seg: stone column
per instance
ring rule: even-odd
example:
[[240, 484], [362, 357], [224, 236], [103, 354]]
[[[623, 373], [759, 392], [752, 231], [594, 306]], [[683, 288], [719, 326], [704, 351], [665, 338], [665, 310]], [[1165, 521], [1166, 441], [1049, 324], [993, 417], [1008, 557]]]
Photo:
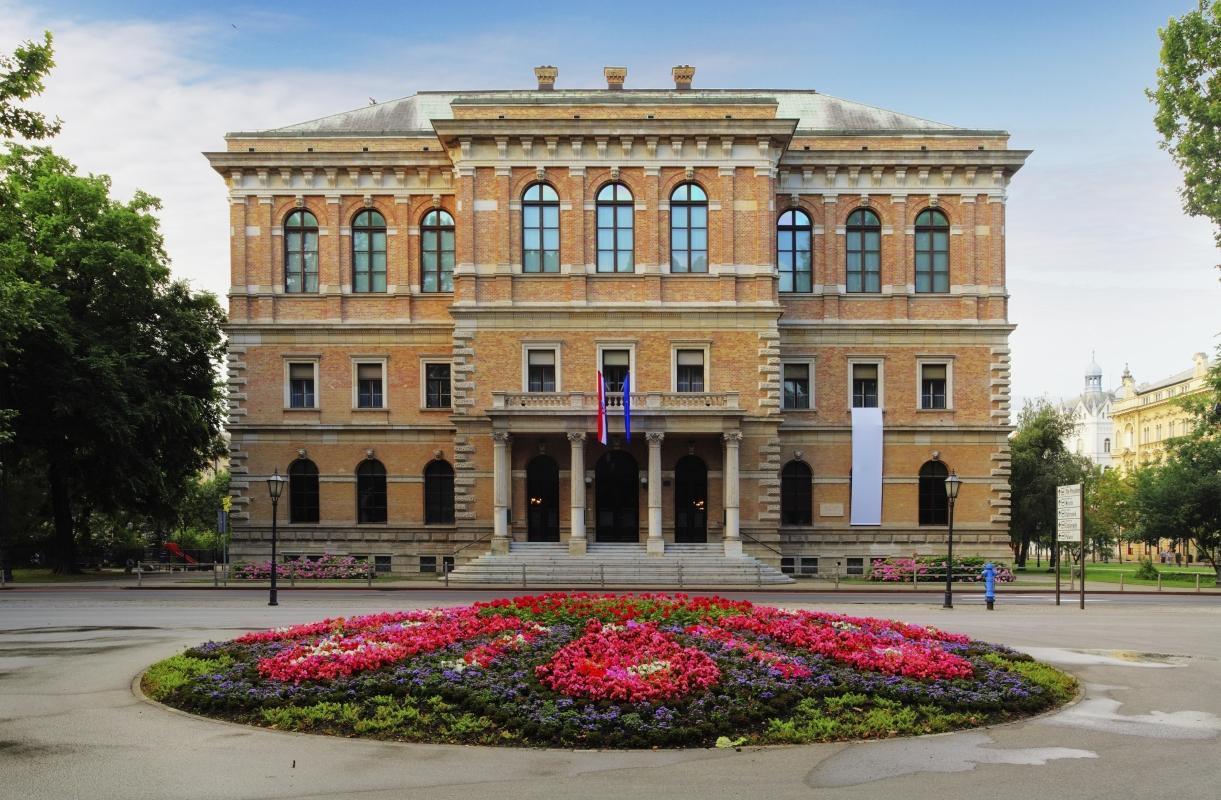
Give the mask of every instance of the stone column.
[[646, 437], [648, 444], [648, 526], [647, 551], [649, 555], [660, 556], [664, 554], [664, 542], [662, 530], [662, 505], [661, 448], [664, 432], [647, 432]]
[[491, 548], [491, 553], [504, 554], [509, 553], [510, 543], [508, 516], [511, 494], [510, 433], [503, 431], [494, 431], [492, 435], [494, 446], [494, 532]]
[[724, 552], [727, 557], [740, 557], [743, 553], [739, 527], [739, 453], [742, 436], [740, 432], [724, 432], [725, 450], [723, 476], [724, 486], [723, 493], [725, 512], [724, 541]]
[[569, 432], [567, 435], [570, 442], [570, 529], [569, 552], [573, 555], [585, 555], [587, 548], [585, 517], [586, 493], [585, 481], [584, 452], [585, 432]]

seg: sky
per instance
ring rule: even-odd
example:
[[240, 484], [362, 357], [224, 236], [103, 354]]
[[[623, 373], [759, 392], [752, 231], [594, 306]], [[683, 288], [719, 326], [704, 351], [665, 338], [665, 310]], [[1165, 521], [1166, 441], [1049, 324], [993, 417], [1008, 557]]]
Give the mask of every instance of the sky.
[[224, 149], [223, 133], [285, 125], [427, 90], [533, 87], [536, 64], [557, 65], [560, 87], [601, 87], [605, 65], [627, 66], [629, 88], [667, 87], [672, 64], [694, 64], [697, 88], [805, 88], [964, 127], [1008, 130], [1011, 147], [1035, 151], [1010, 185], [1007, 230], [1014, 410], [1030, 397], [1067, 397], [1082, 390], [1084, 369], [1094, 351], [1108, 387], [1117, 385], [1126, 364], [1140, 383], [1190, 368], [1193, 352], [1214, 352], [1221, 341], [1221, 272], [1209, 222], [1184, 216], [1178, 196], [1180, 174], [1159, 144], [1145, 90], [1156, 82], [1160, 25], [1194, 7], [1193, 0], [970, 2], [805, 2], [599, 3], [505, 2], [341, 4], [296, 0], [292, 3], [73, 2], [0, 0], [0, 53], [49, 29], [55, 34], [56, 67], [34, 106], [60, 116], [66, 124], [52, 145], [84, 171], [111, 175], [115, 194], [124, 199], [140, 188], [163, 199], [162, 225], [175, 274], [223, 297], [228, 281], [228, 214], [223, 182], [199, 153]]

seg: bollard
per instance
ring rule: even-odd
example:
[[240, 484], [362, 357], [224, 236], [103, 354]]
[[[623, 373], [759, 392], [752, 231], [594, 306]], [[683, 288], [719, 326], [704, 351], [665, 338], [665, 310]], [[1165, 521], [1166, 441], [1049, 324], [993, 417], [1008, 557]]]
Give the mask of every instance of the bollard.
[[994, 610], [995, 592], [995, 579], [996, 571], [994, 566], [991, 562], [987, 562], [984, 567], [983, 572], [985, 587], [985, 598], [987, 610]]
[[762, 579], [762, 565], [757, 563], [756, 568], [756, 584], [757, 588], [761, 588], [763, 584]]
[[212, 565], [213, 569], [214, 583], [213, 582], [214, 589], [219, 587], [219, 565], [215, 564]]
[[1124, 573], [1120, 571], [1119, 576], [1119, 591], [1122, 593], [1124, 590]]
[[684, 581], [683, 564], [679, 561], [678, 568], [678, 585], [680, 589], [684, 587]]
[[[372, 589], [372, 584], [374, 572], [374, 566], [372, 562], [367, 562], [366, 570], [367, 580], [367, 587]], [[444, 562], [442, 565], [444, 571]]]
[[599, 582], [601, 587], [604, 588], [606, 584], [605, 579], [605, 564], [599, 564]]
[[136, 574], [137, 578], [138, 588], [142, 587], [142, 568], [139, 564], [136, 569]]
[[839, 588], [839, 572], [838, 567], [835, 571], [834, 575], [835, 589], [838, 590]]
[[915, 567], [913, 567], [913, 590], [918, 592], [918, 569]]
[[1195, 588], [1196, 592], [1200, 592], [1200, 575], [1196, 573], [1195, 578]]
[[1157, 577], [1157, 591], [1160, 592], [1162, 591], [1162, 577], [1160, 572]]
[[521, 574], [522, 588], [527, 588], [527, 568], [526, 564], [522, 564], [521, 569]]

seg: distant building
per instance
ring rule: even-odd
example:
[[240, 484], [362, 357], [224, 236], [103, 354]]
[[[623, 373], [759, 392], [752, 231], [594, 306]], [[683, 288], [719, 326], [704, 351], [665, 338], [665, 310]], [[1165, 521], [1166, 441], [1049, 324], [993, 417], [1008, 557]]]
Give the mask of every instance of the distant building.
[[1181, 398], [1201, 393], [1207, 389], [1208, 357], [1203, 353], [1194, 353], [1191, 368], [1162, 379], [1138, 386], [1126, 367], [1122, 377], [1122, 385], [1110, 407], [1114, 432], [1118, 440], [1114, 451], [1117, 465], [1128, 471], [1140, 465], [1160, 461], [1165, 451], [1166, 444], [1170, 439], [1187, 434], [1192, 423], [1191, 415], [1178, 402]]
[[1102, 389], [1102, 370], [1093, 357], [1085, 372], [1084, 390], [1079, 396], [1063, 402], [1063, 409], [1072, 412], [1079, 427], [1065, 439], [1065, 446], [1070, 452], [1087, 457], [1096, 465], [1106, 468], [1112, 467], [1112, 448], [1114, 443], [1111, 407], [1116, 393]]

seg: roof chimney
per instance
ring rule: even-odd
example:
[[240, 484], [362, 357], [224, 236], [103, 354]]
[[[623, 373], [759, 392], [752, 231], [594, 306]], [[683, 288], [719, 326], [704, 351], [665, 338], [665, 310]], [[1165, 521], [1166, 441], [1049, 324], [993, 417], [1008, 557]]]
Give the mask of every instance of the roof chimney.
[[627, 68], [623, 67], [604, 67], [604, 73], [607, 83], [607, 89], [613, 91], [619, 91], [623, 90], [627, 72]]
[[672, 68], [672, 75], [675, 82], [675, 86], [676, 90], [690, 90], [692, 87], [692, 82], [695, 72], [695, 68], [689, 65], [680, 65]]
[[538, 90], [543, 91], [549, 91], [554, 89], [555, 82], [558, 75], [558, 70], [555, 66], [544, 65], [535, 68], [534, 72], [538, 81]]

